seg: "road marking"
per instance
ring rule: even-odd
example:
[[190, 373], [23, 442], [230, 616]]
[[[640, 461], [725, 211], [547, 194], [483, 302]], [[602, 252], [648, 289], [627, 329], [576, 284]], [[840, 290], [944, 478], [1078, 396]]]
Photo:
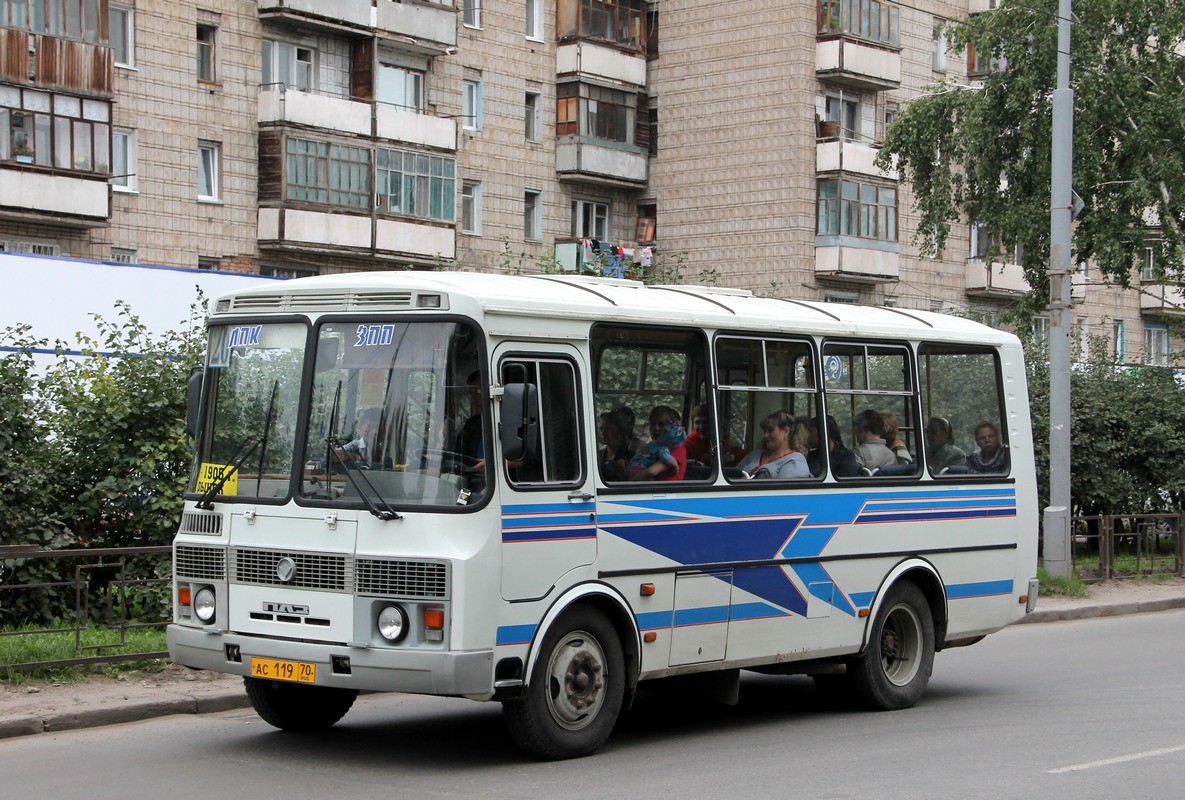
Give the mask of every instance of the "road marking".
[[1165, 755], [1185, 750], [1185, 744], [1176, 746], [1147, 751], [1128, 755], [1094, 761], [1047, 770], [1047, 774], [1058, 774], [1084, 770]]

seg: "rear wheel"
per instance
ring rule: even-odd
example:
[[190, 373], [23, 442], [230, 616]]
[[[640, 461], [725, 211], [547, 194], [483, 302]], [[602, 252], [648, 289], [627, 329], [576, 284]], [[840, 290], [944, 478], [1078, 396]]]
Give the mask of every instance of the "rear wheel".
[[616, 632], [604, 615], [590, 608], [581, 608], [567, 614], [554, 625], [544, 638], [525, 696], [504, 702], [503, 708], [509, 731], [516, 742], [527, 754], [546, 759], [561, 759], [583, 756], [596, 750], [609, 736], [619, 715], [624, 695], [624, 656]]
[[244, 681], [246, 691], [255, 710], [262, 719], [275, 727], [286, 731], [307, 732], [322, 730], [330, 727], [342, 718], [352, 706], [358, 694], [357, 690], [318, 686], [310, 686], [271, 681], [247, 677]]
[[915, 704], [925, 690], [932, 671], [934, 652], [934, 625], [929, 605], [920, 589], [912, 582], [902, 581], [891, 588], [877, 615], [865, 653], [849, 665], [849, 672], [859, 696], [866, 705], [879, 710], [892, 710], [906, 708]]

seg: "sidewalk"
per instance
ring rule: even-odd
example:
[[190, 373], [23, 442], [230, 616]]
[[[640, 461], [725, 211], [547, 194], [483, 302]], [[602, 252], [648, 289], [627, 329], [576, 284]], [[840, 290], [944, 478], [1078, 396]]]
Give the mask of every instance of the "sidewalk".
[[[99, 675], [70, 684], [0, 684], [0, 739], [39, 733], [49, 733], [114, 724], [176, 714], [201, 714], [250, 707], [240, 677], [190, 670], [172, 664], [158, 673], [127, 674], [121, 680]], [[1163, 583], [1125, 581], [1091, 586], [1089, 598], [1040, 598], [1038, 608], [1022, 622], [1029, 623], [1083, 619], [1185, 608], [1185, 579]]]

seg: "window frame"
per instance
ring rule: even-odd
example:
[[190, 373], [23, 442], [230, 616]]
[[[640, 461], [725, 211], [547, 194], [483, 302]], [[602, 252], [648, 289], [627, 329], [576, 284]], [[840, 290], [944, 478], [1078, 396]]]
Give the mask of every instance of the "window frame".
[[524, 240], [529, 241], [541, 241], [543, 237], [542, 228], [542, 191], [533, 189], [524, 189]]
[[[374, 189], [380, 213], [448, 223], [456, 223], [456, 204], [457, 182], [456, 157], [414, 150], [380, 146], [374, 152]], [[433, 215], [434, 190], [439, 214]], [[392, 190], [393, 176], [399, 175], [397, 188]], [[397, 169], [392, 161], [397, 155], [401, 163]], [[398, 207], [391, 203], [391, 197], [398, 197]], [[410, 159], [412, 169], [406, 169]], [[439, 174], [433, 173], [437, 165]], [[411, 207], [407, 208], [409, 198]]]
[[[109, 40], [111, 44], [114, 66], [122, 68], [135, 69], [135, 6], [112, 2], [109, 6]], [[114, 32], [118, 29], [123, 32], [124, 40], [125, 58], [121, 60], [114, 42]], [[116, 15], [122, 15], [122, 24], [116, 25]]]
[[525, 0], [525, 38], [530, 41], [542, 42], [544, 35], [544, 0]]
[[[199, 141], [197, 146], [198, 160], [197, 201], [207, 203], [222, 203], [221, 190], [222, 186], [221, 143], [209, 141]], [[212, 192], [202, 195], [203, 171], [209, 165], [209, 173], [207, 177], [208, 187]], [[209, 152], [208, 159], [202, 155]]]
[[476, 29], [481, 29], [481, 6], [482, 0], [461, 0], [462, 6], [462, 22], [464, 27]]
[[[513, 352], [504, 354], [499, 360], [498, 369], [503, 385], [511, 381], [506, 373], [507, 366], [529, 364], [534, 365], [534, 379], [540, 410], [537, 421], [539, 438], [538, 445], [540, 464], [543, 474], [539, 480], [517, 480], [510, 462], [503, 461], [501, 468], [508, 485], [519, 491], [569, 489], [584, 487], [588, 480], [586, 452], [586, 440], [584, 402], [581, 370], [573, 359], [560, 353], [542, 352]], [[566, 443], [568, 452], [573, 453], [573, 464], [578, 472], [573, 479], [550, 479], [547, 455], [550, 446], [549, 423], [544, 412], [545, 406], [554, 407], [555, 403], [545, 403], [551, 398], [545, 397], [541, 387], [540, 366], [545, 365], [561, 365], [567, 369], [567, 377], [571, 378], [570, 397], [573, 402], [572, 413], [574, 423], [565, 443], [561, 440], [556, 449], [562, 451]], [[564, 425], [557, 428], [561, 437], [564, 433]]]
[[[573, 198], [571, 204], [572, 211], [571, 230], [571, 236], [578, 239], [596, 239], [600, 241], [608, 241], [612, 230], [611, 221], [611, 202], [584, 198]], [[593, 231], [586, 230], [586, 222], [592, 222]], [[603, 209], [604, 214], [598, 213]]]
[[527, 90], [524, 95], [524, 137], [527, 142], [536, 143], [542, 141], [541, 92]]
[[1168, 325], [1164, 323], [1144, 322], [1144, 363], [1151, 366], [1166, 367], [1171, 366], [1172, 349], [1171, 344], [1171, 333]]
[[[317, 89], [317, 70], [319, 55], [317, 48], [278, 39], [264, 37], [261, 41], [260, 47], [262, 64], [261, 81], [264, 88], [273, 89], [278, 86], [281, 92], [291, 90], [315, 93]], [[282, 76], [278, 74], [285, 60], [280, 53], [286, 50], [290, 51], [290, 56], [287, 60], [289, 74]], [[308, 60], [303, 62], [300, 58], [302, 51], [308, 52]], [[304, 73], [305, 85], [301, 85], [302, 72]]]
[[[1013, 462], [1009, 449], [1009, 435], [1006, 422], [1008, 406], [1004, 389], [1003, 366], [999, 349], [985, 345], [964, 345], [948, 342], [923, 341], [917, 346], [915, 371], [919, 382], [916, 394], [918, 407], [920, 435], [918, 439], [921, 448], [915, 455], [915, 463], [924, 465], [924, 471], [937, 481], [999, 481], [1013, 482]], [[923, 386], [934, 382], [922, 380], [923, 364], [933, 349], [943, 350], [936, 355], [980, 355], [991, 356], [994, 367], [994, 386], [997, 417], [989, 418], [976, 415], [972, 425], [977, 425], [982, 420], [992, 421], [998, 428], [1001, 447], [1005, 448], [1007, 469], [999, 473], [980, 473], [959, 471], [945, 475], [932, 472], [930, 466], [931, 455], [925, 429], [932, 416], [941, 416], [934, 414], [933, 398], [923, 393]], [[970, 456], [976, 448], [972, 448], [965, 453]], [[974, 437], [974, 430], [965, 432]]]
[[467, 235], [480, 236], [482, 232], [482, 181], [464, 180], [461, 183], [461, 202], [462, 210], [459, 228], [460, 232]]
[[[900, 236], [899, 211], [900, 192], [897, 187], [880, 183], [850, 180], [846, 177], [819, 178], [816, 183], [816, 235], [844, 237], [897, 244]], [[874, 202], [867, 202], [866, 189], [875, 192]], [[890, 204], [881, 200], [891, 194], [894, 201]], [[887, 235], [878, 235], [884, 230]]]
[[478, 131], [482, 130], [483, 121], [482, 102], [482, 80], [474, 78], [465, 78], [462, 83], [462, 99], [461, 120], [463, 130]]
[[[112, 148], [111, 168], [113, 173], [110, 181], [113, 191], [132, 193], [138, 192], [138, 185], [136, 171], [136, 129], [112, 128], [111, 142]], [[115, 143], [122, 138], [125, 144], [123, 149], [124, 173], [116, 173], [116, 155], [120, 150]]]
[[[217, 83], [219, 74], [217, 61], [218, 55], [218, 38], [219, 26], [213, 24], [196, 22], [195, 37], [196, 46], [195, 59], [195, 75], [197, 80], [202, 83]], [[202, 37], [203, 32], [208, 32], [209, 36], [208, 41], [204, 41]], [[206, 53], [203, 58], [203, 49]], [[202, 70], [204, 64], [206, 69]]]

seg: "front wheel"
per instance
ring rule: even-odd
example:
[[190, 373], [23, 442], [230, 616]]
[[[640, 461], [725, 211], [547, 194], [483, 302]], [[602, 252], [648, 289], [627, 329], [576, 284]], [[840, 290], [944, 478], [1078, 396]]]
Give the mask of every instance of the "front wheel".
[[246, 677], [244, 681], [246, 691], [257, 714], [265, 721], [279, 729], [295, 732], [311, 732], [329, 728], [343, 717], [351, 707], [358, 694], [357, 690], [320, 686], [306, 686]]
[[553, 625], [544, 638], [525, 696], [503, 702], [504, 714], [511, 736], [524, 751], [536, 757], [555, 760], [583, 756], [595, 751], [609, 736], [616, 722], [623, 702], [625, 678], [623, 651], [615, 630], [605, 617], [593, 609], [581, 608], [567, 614]]
[[877, 710], [893, 710], [911, 707], [920, 698], [926, 687], [932, 671], [934, 654], [934, 625], [929, 605], [920, 589], [912, 582], [902, 581], [892, 587], [877, 615], [865, 653], [849, 665], [849, 673], [853, 679], [857, 693], [865, 704]]

